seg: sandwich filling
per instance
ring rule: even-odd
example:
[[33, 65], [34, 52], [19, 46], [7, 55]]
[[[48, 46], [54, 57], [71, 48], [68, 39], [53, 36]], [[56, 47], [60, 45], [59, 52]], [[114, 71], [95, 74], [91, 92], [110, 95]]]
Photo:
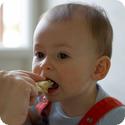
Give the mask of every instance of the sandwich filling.
[[47, 81], [43, 81], [37, 82], [36, 86], [38, 90], [38, 92], [43, 93], [48, 93], [48, 91], [53, 91], [59, 87], [59, 86], [55, 81], [49, 80], [45, 80]]

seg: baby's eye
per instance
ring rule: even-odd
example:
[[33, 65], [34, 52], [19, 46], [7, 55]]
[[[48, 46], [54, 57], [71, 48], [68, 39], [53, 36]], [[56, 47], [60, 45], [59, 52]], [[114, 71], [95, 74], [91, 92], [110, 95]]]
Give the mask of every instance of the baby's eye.
[[64, 59], [69, 58], [69, 55], [65, 53], [61, 52], [57, 54], [57, 57], [60, 59]]
[[45, 56], [45, 54], [41, 52], [36, 52], [35, 55], [37, 59], [43, 59]]

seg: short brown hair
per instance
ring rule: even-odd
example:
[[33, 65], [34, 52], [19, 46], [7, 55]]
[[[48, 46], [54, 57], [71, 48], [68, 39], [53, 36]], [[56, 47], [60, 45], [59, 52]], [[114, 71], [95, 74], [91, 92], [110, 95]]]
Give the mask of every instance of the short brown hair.
[[97, 52], [98, 52], [100, 56], [109, 56], [107, 57], [111, 58], [112, 52], [112, 48], [113, 34], [113, 30], [110, 22], [108, 18], [104, 9], [98, 6], [85, 4], [72, 3], [69, 3], [65, 4], [59, 5], [53, 8], [46, 12], [43, 16], [47, 17], [48, 21], [55, 22], [67, 21], [71, 20], [78, 17], [77, 16], [78, 14], [81, 18], [82, 19], [86, 20], [87, 23], [89, 27], [91, 33], [95, 41], [97, 41]]

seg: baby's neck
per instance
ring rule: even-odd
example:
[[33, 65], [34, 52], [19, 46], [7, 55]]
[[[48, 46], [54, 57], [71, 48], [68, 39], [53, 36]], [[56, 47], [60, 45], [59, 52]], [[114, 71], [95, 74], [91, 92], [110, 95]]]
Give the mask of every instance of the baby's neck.
[[85, 93], [82, 95], [78, 95], [80, 96], [72, 99], [68, 99], [68, 101], [66, 100], [62, 102], [61, 103], [62, 108], [63, 110], [67, 115], [67, 116], [71, 117], [80, 116], [84, 116], [87, 111], [94, 105], [96, 101], [97, 91], [96, 86], [94, 90], [93, 88], [93, 91], [86, 91], [89, 93]]

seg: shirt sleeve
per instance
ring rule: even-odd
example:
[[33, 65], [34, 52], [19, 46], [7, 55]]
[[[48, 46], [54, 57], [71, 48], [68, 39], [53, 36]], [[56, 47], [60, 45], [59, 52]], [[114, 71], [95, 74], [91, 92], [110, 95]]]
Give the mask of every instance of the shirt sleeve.
[[117, 125], [121, 123], [122, 123], [122, 122], [125, 118], [125, 106], [120, 106], [122, 107], [119, 107], [115, 109], [114, 109], [106, 114], [101, 120], [100, 118], [100, 121], [96, 124], [99, 125]]

